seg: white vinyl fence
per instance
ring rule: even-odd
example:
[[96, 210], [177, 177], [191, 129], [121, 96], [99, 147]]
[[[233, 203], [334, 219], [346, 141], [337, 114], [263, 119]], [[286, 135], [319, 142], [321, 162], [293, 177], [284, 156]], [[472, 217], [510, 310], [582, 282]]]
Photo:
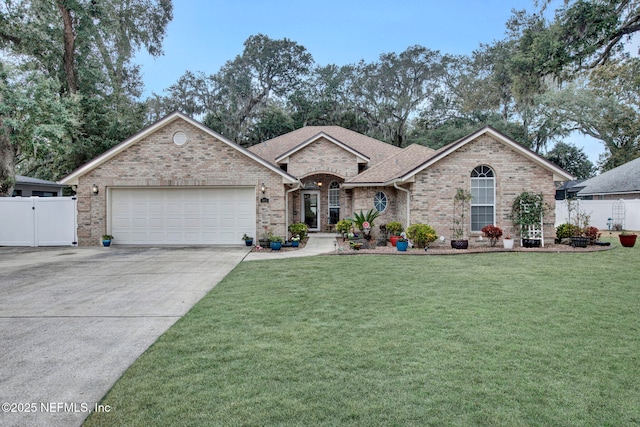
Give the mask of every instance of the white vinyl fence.
[[[578, 200], [573, 203], [578, 203], [579, 209], [590, 216], [590, 225], [597, 227], [602, 231], [608, 230], [608, 224], [620, 224], [626, 230], [640, 231], [640, 199], [633, 199], [631, 200]], [[568, 216], [567, 201], [556, 201], [556, 227], [563, 223], [569, 222]]]
[[17, 197], [11, 198], [5, 197], [0, 199], [0, 246], [26, 246], [30, 247], [43, 246], [68, 246], [77, 245], [77, 230], [76, 197]]

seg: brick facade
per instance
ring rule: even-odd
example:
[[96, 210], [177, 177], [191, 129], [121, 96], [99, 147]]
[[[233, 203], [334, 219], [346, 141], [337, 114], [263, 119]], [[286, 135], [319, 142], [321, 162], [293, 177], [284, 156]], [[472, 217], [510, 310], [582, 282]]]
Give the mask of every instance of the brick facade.
[[326, 174], [341, 177], [343, 182], [345, 178], [352, 177], [358, 175], [358, 169], [357, 156], [331, 142], [324, 138], [320, 138], [289, 157], [287, 168], [287, 172], [303, 180], [310, 175]]
[[[514, 234], [513, 224], [509, 218], [513, 200], [524, 191], [542, 193], [549, 208], [544, 219], [545, 240], [553, 241], [555, 234], [555, 187], [552, 173], [489, 136], [484, 135], [462, 147], [418, 174], [410, 187], [412, 192], [411, 203], [411, 223], [426, 223], [432, 226], [438, 234], [451, 239], [453, 220], [453, 198], [457, 188], [471, 189], [471, 173], [474, 168], [481, 165], [489, 166], [495, 173], [495, 225], [503, 229], [504, 233]], [[466, 223], [465, 228], [467, 237], [477, 237], [482, 234], [477, 232], [469, 234], [470, 224]], [[470, 211], [465, 217], [470, 223]]]
[[374, 226], [372, 230], [372, 235], [377, 238], [379, 231], [379, 225], [394, 221], [398, 221], [404, 224], [406, 221], [406, 215], [403, 217], [400, 213], [402, 206], [401, 198], [399, 197], [395, 188], [391, 187], [366, 187], [362, 188], [353, 188], [354, 199], [352, 212], [362, 212], [367, 213], [369, 210], [374, 208], [374, 200], [376, 193], [383, 192], [387, 197], [387, 207], [378, 217], [374, 222]]
[[[147, 188], [176, 187], [191, 187], [250, 186], [256, 188], [256, 232], [259, 236], [262, 226], [268, 226], [276, 234], [285, 236], [285, 215], [284, 188], [282, 176], [263, 166], [232, 147], [216, 139], [208, 133], [182, 120], [175, 120], [139, 141], [79, 178], [77, 189], [78, 201], [78, 236], [80, 245], [98, 245], [102, 235], [108, 231], [107, 212], [109, 190], [118, 187], [143, 187]], [[186, 132], [188, 141], [181, 147], [173, 143], [173, 135], [179, 131]], [[99, 190], [97, 195], [92, 195], [91, 188], [95, 183]], [[259, 190], [263, 182], [266, 188], [264, 196]], [[269, 203], [259, 203], [262, 197], [269, 198]]]
[[[392, 221], [400, 221], [405, 228], [412, 223], [428, 223], [441, 235], [451, 239], [453, 220], [453, 198], [457, 187], [470, 190], [472, 169], [482, 165], [490, 167], [495, 173], [495, 224], [510, 234], [515, 234], [509, 216], [514, 198], [524, 191], [542, 193], [549, 209], [544, 220], [545, 239], [552, 240], [555, 234], [555, 178], [569, 175], [522, 150], [517, 145], [493, 130], [481, 132], [441, 155], [425, 149], [410, 151], [412, 165], [403, 167], [397, 151], [388, 152], [389, 166], [381, 160], [368, 166], [372, 171], [367, 178], [395, 170], [397, 174], [380, 180], [375, 184], [359, 182], [362, 161], [367, 158], [345, 148], [344, 144], [322, 137], [298, 149], [304, 141], [287, 140], [282, 152], [278, 152], [279, 145], [265, 145], [275, 157], [267, 160], [218, 138], [214, 133], [183, 115], [177, 113], [161, 121], [70, 175], [66, 183], [75, 185], [78, 198], [78, 236], [80, 245], [98, 245], [102, 235], [110, 231], [108, 216], [110, 191], [115, 188], [180, 188], [255, 187], [256, 213], [255, 237], [260, 237], [269, 231], [276, 235], [287, 236], [286, 225], [304, 221], [301, 203], [303, 190], [312, 190], [320, 193], [319, 231], [330, 231], [328, 198], [330, 183], [335, 182], [341, 185], [339, 192], [340, 208], [339, 220], [353, 216], [353, 212], [368, 211], [374, 207], [374, 198], [377, 192], [384, 192], [387, 197], [387, 207], [375, 221], [374, 234], [378, 232], [378, 226]], [[367, 140], [358, 153], [374, 144], [368, 158], [384, 151], [387, 145], [375, 140]], [[179, 130], [187, 135], [184, 145], [176, 145], [172, 139]], [[353, 132], [338, 127], [344, 138], [362, 142]], [[470, 223], [465, 225], [466, 237], [478, 239], [480, 232], [469, 233]], [[381, 183], [397, 182], [400, 189]], [[99, 194], [92, 194], [91, 187], [96, 184]], [[286, 152], [291, 153], [286, 159], [278, 159]], [[428, 160], [435, 162], [422, 169]], [[264, 182], [265, 193], [260, 192]]]
[[[300, 191], [294, 192], [289, 196], [289, 213], [290, 223], [303, 222], [301, 208], [301, 191], [308, 190], [317, 190], [320, 194], [319, 228], [321, 231], [330, 230], [329, 223], [329, 217], [328, 192], [331, 182], [343, 183], [346, 178], [358, 175], [358, 160], [357, 156], [332, 142], [324, 138], [320, 138], [302, 149], [292, 154], [289, 158], [287, 165], [287, 172], [299, 178], [304, 187]], [[340, 219], [350, 217], [352, 213], [351, 206], [351, 193], [341, 188], [339, 193], [340, 207]]]

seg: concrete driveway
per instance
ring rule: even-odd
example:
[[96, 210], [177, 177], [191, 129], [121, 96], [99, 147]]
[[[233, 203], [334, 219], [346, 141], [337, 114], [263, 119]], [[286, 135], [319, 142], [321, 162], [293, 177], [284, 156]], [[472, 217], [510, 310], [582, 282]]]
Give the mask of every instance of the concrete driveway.
[[[0, 248], [0, 405], [0, 426], [79, 426], [96, 404], [130, 365], [165, 331], [182, 316], [244, 258], [249, 250], [245, 247], [219, 248]], [[116, 412], [118, 408], [100, 408]]]

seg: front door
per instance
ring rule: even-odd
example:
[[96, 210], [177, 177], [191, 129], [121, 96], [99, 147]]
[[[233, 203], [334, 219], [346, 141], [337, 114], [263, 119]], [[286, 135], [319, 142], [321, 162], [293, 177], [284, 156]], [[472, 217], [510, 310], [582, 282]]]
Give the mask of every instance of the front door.
[[320, 207], [320, 195], [319, 191], [302, 191], [302, 221], [308, 226], [310, 231], [320, 231], [319, 217]]

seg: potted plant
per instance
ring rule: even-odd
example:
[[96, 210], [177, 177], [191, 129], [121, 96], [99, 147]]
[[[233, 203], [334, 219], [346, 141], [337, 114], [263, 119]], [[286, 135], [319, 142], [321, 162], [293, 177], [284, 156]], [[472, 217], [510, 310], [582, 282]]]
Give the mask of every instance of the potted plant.
[[453, 234], [453, 238], [451, 240], [451, 247], [455, 249], [468, 249], [468, 240], [464, 238], [465, 219], [468, 205], [472, 198], [471, 194], [467, 189], [457, 188], [454, 200]]
[[522, 247], [539, 247], [541, 243], [541, 237], [540, 232], [546, 207], [542, 193], [530, 193], [525, 191], [515, 198], [512, 205], [511, 216], [512, 221], [522, 240]]
[[102, 236], [102, 243], [104, 247], [108, 247], [110, 246], [112, 241], [115, 238], [111, 235], [107, 234], [103, 235]]
[[308, 231], [308, 225], [304, 223], [296, 223], [289, 225], [288, 229], [292, 236], [296, 236], [300, 238], [299, 240], [304, 240], [307, 235]]
[[283, 241], [283, 238], [279, 236], [271, 236], [270, 238], [270, 242], [269, 244], [271, 249], [275, 251], [279, 251], [281, 249]]
[[503, 247], [510, 250], [513, 249], [514, 241], [511, 236], [512, 235], [505, 235], [505, 237], [503, 239]]
[[404, 231], [403, 225], [399, 222], [395, 221], [393, 221], [386, 224], [386, 229], [387, 231], [390, 235], [389, 239], [392, 245], [392, 246], [396, 246], [396, 242], [398, 241], [400, 234], [400, 233]]
[[399, 236], [399, 237], [396, 242], [396, 247], [398, 251], [407, 251], [408, 246], [409, 242], [407, 238], [403, 236]]
[[336, 231], [342, 235], [344, 242], [347, 238], [349, 233], [351, 232], [352, 224], [351, 220], [345, 219], [338, 221], [336, 225]]
[[634, 247], [636, 241], [637, 235], [634, 233], [626, 231], [622, 231], [619, 235], [619, 239], [622, 246], [625, 247]]
[[416, 223], [408, 227], [407, 232], [407, 236], [412, 240], [414, 247], [426, 249], [431, 242], [435, 241], [438, 237], [434, 229], [430, 225], [426, 224]]
[[269, 247], [270, 243], [270, 238], [272, 237], [272, 233], [270, 229], [266, 226], [263, 226], [264, 230], [262, 235], [259, 239], [259, 245], [264, 248]]
[[293, 247], [299, 247], [300, 239], [300, 237], [298, 236], [293, 236], [291, 239], [292, 248]]
[[576, 199], [567, 199], [567, 207], [569, 219], [570, 219], [572, 236], [571, 237], [571, 245], [574, 247], [586, 248], [590, 242], [590, 237], [586, 234], [589, 229], [590, 215], [586, 214], [580, 207]]
[[243, 241], [245, 242], [246, 246], [252, 246], [253, 244], [253, 237], [249, 236], [245, 233], [242, 238]]
[[488, 237], [490, 240], [490, 246], [494, 248], [496, 244], [498, 239], [503, 235], [502, 229], [496, 226], [492, 225], [487, 225], [481, 229], [482, 233], [483, 233], [484, 237]]

